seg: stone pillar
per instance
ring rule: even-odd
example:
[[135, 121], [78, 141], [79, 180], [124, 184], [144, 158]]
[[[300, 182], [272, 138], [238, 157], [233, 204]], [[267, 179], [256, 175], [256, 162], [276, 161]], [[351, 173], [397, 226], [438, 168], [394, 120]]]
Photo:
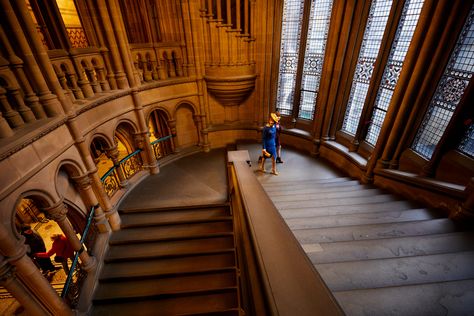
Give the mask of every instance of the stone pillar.
[[[22, 30], [22, 28], [16, 14], [8, 0], [0, 0], [0, 8], [4, 10], [8, 25], [5, 30], [10, 36], [12, 40], [14, 39], [22, 56], [32, 82], [39, 96], [39, 101], [42, 105], [46, 114], [50, 117], [58, 115], [61, 111], [61, 104], [56, 96], [51, 93], [42, 72], [34, 56], [28, 40]], [[34, 30], [35, 34], [28, 33], [35, 46], [42, 45], [42, 44], [37, 37], [36, 30]], [[26, 19], [31, 19], [31, 16], [21, 15], [21, 20]], [[25, 14], [29, 15], [28, 10]], [[42, 47], [41, 50], [45, 51]], [[16, 0], [14, 3], [17, 4]]]
[[36, 28], [25, 1], [12, 1], [12, 5], [16, 7], [16, 11], [30, 43], [30, 46], [41, 68], [40, 75], [44, 77], [48, 87], [50, 87], [59, 100], [65, 114], [74, 110], [72, 104], [68, 98], [66, 98], [60, 85], [50, 60], [48, 54], [39, 38]]
[[107, 5], [105, 0], [98, 0], [97, 5], [102, 23], [104, 27], [105, 38], [108, 42], [108, 49], [110, 50], [110, 54], [115, 72], [115, 79], [119, 89], [124, 89], [129, 87], [128, 81], [124, 71], [122, 62], [120, 58], [120, 54], [118, 50], [117, 43], [114, 33], [114, 27], [110, 19], [110, 15], [108, 10]]
[[8, 90], [10, 94], [15, 101], [18, 110], [25, 123], [27, 123], [35, 121], [36, 119], [33, 113], [30, 108], [26, 106], [22, 96], [21, 96], [18, 88], [12, 88]]
[[106, 154], [108, 158], [109, 158], [113, 161], [115, 169], [117, 173], [119, 179], [119, 183], [122, 188], [124, 188], [128, 185], [128, 181], [125, 175], [124, 174], [122, 169], [120, 165], [119, 156], [119, 152], [117, 146], [106, 150]]
[[4, 138], [9, 137], [14, 135], [13, 131], [10, 127], [0, 111], [0, 138]]
[[76, 74], [78, 79], [77, 82], [85, 98], [89, 98], [94, 96], [94, 92], [88, 79], [84, 72], [86, 71], [81, 64], [77, 56], [73, 56], [73, 62]]
[[29, 315], [39, 315], [44, 316], [49, 315], [38, 302], [30, 297], [29, 294], [22, 285], [16, 276], [15, 271], [15, 267], [10, 265], [6, 260], [0, 267], [0, 286], [3, 286], [21, 305]]
[[76, 233], [68, 220], [66, 215], [68, 210], [66, 206], [61, 199], [57, 204], [47, 208], [42, 209], [48, 219], [54, 220], [59, 226], [69, 242], [73, 248], [76, 252], [80, 252], [81, 265], [85, 271], [89, 272], [96, 267], [97, 263], [95, 258], [91, 257], [86, 251], [82, 251], [83, 249], [79, 239], [77, 238]]
[[0, 27], [0, 35], [1, 41], [6, 50], [8, 55], [8, 59], [11, 65], [13, 71], [25, 95], [25, 100], [27, 104], [31, 109], [35, 115], [36, 119], [46, 118], [46, 114], [40, 104], [39, 99], [33, 90], [27, 78], [23, 69], [23, 62], [15, 53], [2, 27]]
[[3, 114], [5, 118], [13, 128], [19, 127], [24, 125], [23, 119], [21, 117], [17, 111], [13, 110], [13, 109], [8, 100], [6, 96], [7, 90], [2, 87], [0, 87], [0, 109]]
[[134, 103], [135, 111], [140, 131], [137, 134], [138, 147], [143, 150], [143, 156], [144, 167], [148, 168], [151, 174], [157, 174], [159, 171], [158, 163], [154, 156], [152, 146], [151, 148], [148, 132], [148, 128], [143, 111], [142, 103], [138, 93], [138, 91], [135, 87], [132, 91], [132, 96]]
[[203, 146], [202, 137], [202, 116], [200, 115], [195, 115], [194, 114], [193, 119], [198, 131], [198, 144], [199, 146]]
[[179, 152], [179, 148], [178, 150], [177, 147], [174, 141], [177, 134], [176, 125], [176, 120], [174, 119], [170, 119], [172, 120], [168, 120], [168, 126], [169, 126], [172, 137], [171, 139], [172, 149], [174, 153], [177, 152]]
[[[28, 315], [73, 315], [72, 311], [58, 295], [30, 258], [26, 255], [27, 247], [24, 243], [24, 238], [22, 235], [19, 240], [13, 238], [13, 233], [0, 224], [0, 252], [4, 257], [8, 258], [8, 263], [15, 267], [16, 276], [20, 279], [25, 292], [27, 292], [26, 297], [19, 293], [19, 288], [11, 288], [15, 291], [11, 294], [19, 294], [15, 298], [26, 308], [34, 307], [32, 311], [27, 309]], [[34, 303], [36, 306], [29, 305]], [[30, 302], [23, 302], [27, 300]]]
[[108, 223], [104, 213], [98, 202], [97, 198], [95, 195], [91, 185], [91, 179], [86, 175], [75, 177], [72, 178], [76, 185], [84, 200], [85, 205], [89, 208], [93, 206], [96, 206], [94, 215], [95, 225], [100, 233], [109, 232], [111, 229]]
[[104, 189], [101, 181], [97, 173], [97, 168], [94, 162], [90, 153], [90, 150], [85, 141], [77, 124], [75, 117], [71, 117], [67, 122], [70, 132], [75, 142], [82, 159], [87, 169], [89, 174], [92, 181], [92, 185], [93, 189], [96, 194], [105, 213], [111, 227], [114, 231], [120, 229], [120, 219], [117, 211], [113, 209], [111, 202]]
[[57, 75], [61, 86], [65, 92], [66, 95], [70, 98], [71, 102], [74, 102], [76, 99], [74, 95], [71, 90], [70, 90], [68, 85], [67, 80], [65, 73], [61, 70], [59, 70], [59, 72]]

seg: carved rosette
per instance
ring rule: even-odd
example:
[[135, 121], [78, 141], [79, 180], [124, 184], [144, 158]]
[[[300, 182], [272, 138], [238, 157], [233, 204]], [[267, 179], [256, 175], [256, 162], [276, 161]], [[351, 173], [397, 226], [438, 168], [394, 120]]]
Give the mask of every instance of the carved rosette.
[[255, 88], [255, 81], [257, 76], [252, 65], [224, 65], [226, 66], [208, 67], [206, 69], [206, 74], [204, 78], [206, 81], [208, 90], [211, 95], [224, 106], [236, 106], [241, 104], [248, 98]]

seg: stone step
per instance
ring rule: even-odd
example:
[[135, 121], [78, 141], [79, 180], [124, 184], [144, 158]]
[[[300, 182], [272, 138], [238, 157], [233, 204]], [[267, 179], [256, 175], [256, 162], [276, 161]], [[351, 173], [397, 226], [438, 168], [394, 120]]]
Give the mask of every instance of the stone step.
[[152, 278], [141, 280], [126, 280], [122, 282], [101, 282], [94, 296], [94, 302], [102, 303], [116, 301], [123, 301], [135, 299], [144, 299], [161, 295], [176, 295], [186, 293], [212, 291], [236, 287], [237, 286], [236, 273], [235, 269], [227, 269], [229, 270], [214, 271], [198, 274], [180, 275], [157, 278]]
[[474, 250], [474, 232], [460, 232], [454, 233], [432, 235], [391, 238], [372, 240], [364, 240], [341, 242], [326, 243], [304, 244], [302, 245], [311, 260], [315, 264], [363, 260], [395, 258], [414, 256], [429, 255], [456, 252], [460, 252]]
[[470, 279], [474, 279], [474, 251], [409, 257], [345, 262], [316, 264], [315, 267], [331, 291], [343, 291], [387, 287], [411, 285], [429, 283], [454, 281]]
[[335, 292], [334, 295], [344, 311], [347, 315], [356, 316], [374, 315], [381, 316], [403, 315], [405, 316], [436, 315], [474, 315], [474, 279], [466, 280], [417, 285], [402, 286], [394, 287], [360, 290]]
[[365, 213], [372, 212], [399, 211], [418, 208], [417, 204], [407, 201], [402, 200], [398, 201], [374, 203], [351, 205], [340, 205], [332, 206], [314, 207], [295, 209], [281, 210], [280, 212], [283, 218], [287, 219], [296, 218], [302, 218], [318, 216], [338, 215], [345, 214]]
[[396, 201], [400, 199], [390, 194], [384, 194], [380, 195], [371, 196], [363, 197], [337, 198], [328, 199], [310, 200], [290, 201], [274, 202], [275, 206], [280, 210], [295, 209], [313, 207], [317, 207], [343, 205], [351, 205], [375, 203], [380, 203]]
[[227, 221], [204, 223], [196, 223], [184, 225], [171, 225], [155, 227], [146, 227], [122, 229], [113, 233], [108, 241], [110, 245], [144, 242], [193, 238], [217, 236], [228, 235], [232, 235], [233, 225], [231, 220], [225, 220]]
[[265, 190], [269, 189], [288, 188], [303, 188], [313, 186], [321, 187], [325, 187], [355, 185], [360, 185], [359, 180], [353, 180], [350, 178], [345, 178], [340, 178], [318, 179], [293, 180], [289, 180], [283, 179], [280, 181], [276, 180], [272, 182], [267, 182], [263, 184]]
[[100, 281], [109, 280], [140, 279], [161, 276], [191, 273], [196, 273], [233, 268], [235, 265], [235, 250], [220, 253], [177, 257], [156, 259], [122, 262], [118, 262], [108, 263], [104, 265], [100, 277]]
[[330, 199], [345, 199], [357, 197], [357, 198], [364, 197], [372, 197], [378, 195], [383, 195], [385, 192], [379, 189], [365, 189], [359, 188], [361, 189], [348, 191], [326, 192], [320, 192], [300, 194], [291, 194], [272, 196], [271, 198], [274, 203], [288, 202], [297, 201], [297, 202], [302, 201], [308, 202], [309, 201], [316, 201]]
[[228, 208], [221, 207], [219, 208], [197, 209], [160, 210], [153, 212], [149, 211], [138, 213], [139, 212], [122, 214], [121, 217], [121, 228], [153, 226], [158, 225], [182, 224], [202, 222], [215, 221], [230, 220], [232, 219]]
[[296, 230], [293, 233], [300, 243], [305, 244], [358, 240], [364, 240], [388, 238], [408, 236], [420, 236], [434, 234], [441, 234], [454, 232], [463, 230], [449, 219], [444, 218], [430, 220], [395, 223], [390, 223], [366, 225], [361, 225], [345, 227], [320, 228]]
[[265, 190], [272, 198], [280, 196], [299, 194], [313, 194], [332, 193], [341, 192], [358, 191], [370, 189], [375, 189], [375, 187], [367, 185], [354, 184], [348, 185], [341, 185], [336, 186], [320, 187], [315, 187], [311, 186], [311, 187], [306, 186], [298, 187], [292, 187], [270, 188], [272, 189], [265, 188]]
[[427, 220], [436, 218], [436, 214], [432, 211], [427, 209], [416, 209], [412, 210], [397, 211], [383, 212], [377, 212], [353, 214], [341, 215], [322, 216], [312, 217], [287, 219], [286, 222], [291, 230], [307, 229], [312, 228], [322, 228], [346, 226], [351, 226], [373, 224], [390, 223], [416, 221]]
[[232, 235], [220, 236], [204, 238], [200, 238], [185, 240], [162, 241], [160, 242], [131, 244], [123, 245], [114, 245], [109, 248], [107, 255], [104, 261], [109, 262], [154, 258], [163, 257], [178, 256], [220, 252], [224, 250], [230, 250], [234, 248], [234, 239]]
[[225, 291], [219, 291], [215, 293], [202, 293], [194, 295], [185, 296], [165, 297], [158, 299], [141, 300], [134, 302], [127, 302], [116, 304], [105, 304], [95, 305], [92, 312], [93, 316], [123, 316], [136, 315], [145, 316], [170, 315], [238, 315], [238, 295], [236, 289], [229, 289]]

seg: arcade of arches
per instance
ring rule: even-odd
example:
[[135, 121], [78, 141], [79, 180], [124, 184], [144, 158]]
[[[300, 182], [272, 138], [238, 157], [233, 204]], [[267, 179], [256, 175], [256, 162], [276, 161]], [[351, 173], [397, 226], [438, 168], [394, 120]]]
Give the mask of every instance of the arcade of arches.
[[[25, 233], [28, 228], [41, 236], [47, 250], [52, 247], [51, 236], [63, 234], [77, 253], [77, 270], [85, 275], [98, 269], [109, 233], [120, 229], [120, 217], [116, 209], [122, 198], [143, 179], [158, 173], [163, 162], [194, 151], [207, 151], [243, 140], [259, 141], [261, 129], [270, 113], [277, 110], [282, 113], [283, 143], [329, 160], [355, 178], [384, 187], [444, 210], [447, 216], [464, 220], [473, 218], [474, 196], [473, 84], [474, 62], [472, 44], [474, 24], [473, 1], [428, 0], [420, 1], [344, 0], [150, 0], [0, 0], [0, 248], [0, 284], [31, 315], [72, 315], [77, 303], [78, 297], [65, 301], [57, 295], [55, 286], [62, 286], [67, 278], [60, 265], [51, 258], [54, 270], [43, 269], [35, 258]], [[92, 208], [94, 212], [87, 237], [82, 235]]]

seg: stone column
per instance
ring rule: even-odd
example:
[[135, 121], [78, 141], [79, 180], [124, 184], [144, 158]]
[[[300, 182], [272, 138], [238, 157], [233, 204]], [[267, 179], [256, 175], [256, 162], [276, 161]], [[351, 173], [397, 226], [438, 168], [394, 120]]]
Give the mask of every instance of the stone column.
[[[58, 115], [61, 111], [61, 104], [56, 96], [50, 91], [42, 72], [35, 58], [29, 42], [22, 30], [22, 28], [16, 14], [8, 0], [0, 0], [0, 8], [4, 10], [8, 25], [5, 30], [10, 36], [10, 38], [16, 42], [18, 49], [21, 53], [25, 64], [31, 77], [31, 80], [39, 96], [39, 101], [42, 105], [46, 114], [50, 117]], [[33, 41], [35, 46], [42, 45], [38, 38], [37, 33], [33, 34], [29, 31], [28, 35], [32, 37], [29, 39]], [[23, 13], [21, 20], [25, 19], [25, 15]], [[27, 15], [26, 19], [31, 19], [31, 17]], [[29, 15], [28, 10], [25, 14]], [[45, 51], [42, 47], [41, 50]], [[14, 3], [17, 4], [16, 0]]]
[[105, 37], [108, 42], [108, 49], [110, 50], [110, 54], [115, 72], [115, 79], [119, 89], [124, 89], [129, 87], [128, 81], [124, 71], [122, 62], [120, 58], [120, 54], [118, 50], [117, 42], [114, 33], [114, 27], [110, 19], [110, 15], [108, 10], [107, 5], [105, 0], [98, 0], [97, 5], [104, 29]]
[[97, 173], [97, 168], [93, 160], [91, 155], [90, 150], [83, 137], [79, 128], [75, 117], [71, 117], [67, 122], [69, 130], [72, 136], [76, 143], [77, 148], [86, 167], [92, 181], [92, 185], [93, 189], [97, 196], [109, 222], [111, 227], [113, 231], [120, 229], [120, 219], [118, 214], [116, 210], [114, 210], [109, 198], [104, 190], [103, 185]]
[[0, 286], [3, 286], [21, 305], [29, 315], [49, 315], [38, 302], [30, 297], [29, 294], [22, 285], [16, 276], [15, 271], [15, 267], [11, 265], [5, 260], [0, 267]]
[[143, 111], [142, 103], [138, 93], [138, 89], [134, 88], [132, 91], [132, 96], [134, 103], [136, 116], [137, 118], [140, 131], [137, 134], [138, 145], [139, 143], [143, 147], [138, 147], [143, 150], [144, 167], [148, 168], [151, 174], [157, 174], [159, 171], [158, 163], [154, 156], [152, 146], [151, 148], [148, 132], [148, 128]]
[[3, 114], [5, 118], [13, 128], [19, 127], [24, 125], [23, 119], [21, 117], [17, 111], [13, 110], [13, 109], [8, 100], [6, 96], [7, 90], [2, 87], [0, 87], [0, 109]]
[[84, 200], [85, 205], [89, 208], [93, 206], [96, 206], [94, 215], [95, 225], [100, 233], [109, 232], [111, 229], [108, 223], [102, 208], [101, 208], [92, 188], [90, 179], [86, 174], [81, 176], [75, 177], [72, 178], [80, 192]]
[[176, 120], [174, 119], [170, 119], [172, 120], [168, 120], [168, 126], [169, 126], [172, 137], [171, 141], [172, 145], [172, 149], [174, 153], [179, 151], [176, 146], [175, 142], [174, 141], [177, 134], [176, 125]]
[[[23, 291], [27, 293], [26, 297], [19, 293], [17, 288], [13, 288], [14, 292], [12, 294], [19, 294], [15, 297], [26, 308], [34, 307], [32, 310], [27, 310], [28, 315], [73, 315], [72, 311], [58, 295], [30, 258], [26, 254], [27, 249], [22, 235], [18, 241], [13, 235], [13, 231], [7, 230], [5, 226], [0, 225], [0, 252], [4, 257], [8, 258], [8, 263], [15, 267], [16, 276], [21, 280]], [[36, 306], [29, 305], [34, 303]], [[25, 302], [27, 300], [30, 302]]]
[[40, 104], [39, 99], [33, 90], [27, 78], [23, 69], [23, 62], [15, 53], [2, 27], [0, 27], [0, 35], [1, 41], [6, 50], [8, 55], [8, 59], [11, 65], [13, 71], [22, 89], [25, 94], [25, 100], [27, 104], [31, 109], [35, 115], [36, 119], [46, 118], [46, 114]]
[[0, 138], [4, 138], [9, 137], [14, 135], [13, 131], [8, 124], [8, 123], [3, 116], [1, 110], [0, 112]]
[[108, 158], [110, 158], [113, 162], [119, 179], [119, 183], [122, 188], [124, 188], [128, 185], [128, 181], [125, 175], [124, 174], [122, 169], [120, 165], [119, 156], [119, 152], [117, 146], [106, 150], [106, 154]]
[[59, 226], [69, 242], [73, 248], [76, 252], [80, 252], [81, 265], [85, 271], [89, 272], [96, 267], [97, 263], [96, 259], [90, 256], [86, 251], [82, 251], [83, 249], [79, 239], [77, 238], [76, 233], [68, 220], [66, 215], [68, 210], [66, 205], [65, 205], [62, 200], [56, 204], [50, 207], [42, 209], [48, 219], [54, 220]]
[[203, 146], [202, 137], [202, 116], [200, 115], [195, 115], [194, 114], [193, 119], [198, 131], [198, 144], [199, 146]]
[[17, 106], [18, 111], [23, 119], [25, 123], [36, 121], [36, 119], [33, 113], [30, 108], [26, 106], [22, 96], [21, 96], [18, 88], [8, 88], [9, 92], [13, 99], [14, 99]]
[[40, 75], [44, 77], [48, 87], [50, 87], [59, 100], [65, 114], [72, 111], [73, 107], [71, 102], [64, 94], [51, 63], [48, 55], [42, 43], [39, 38], [36, 28], [25, 1], [12, 1], [12, 5], [16, 7], [16, 11], [30, 43], [30, 46], [41, 68]]

